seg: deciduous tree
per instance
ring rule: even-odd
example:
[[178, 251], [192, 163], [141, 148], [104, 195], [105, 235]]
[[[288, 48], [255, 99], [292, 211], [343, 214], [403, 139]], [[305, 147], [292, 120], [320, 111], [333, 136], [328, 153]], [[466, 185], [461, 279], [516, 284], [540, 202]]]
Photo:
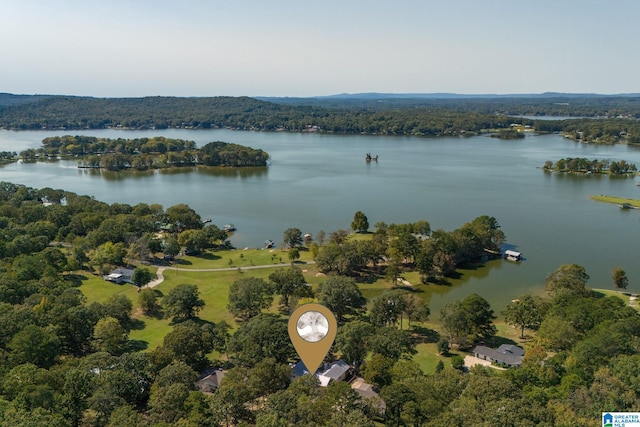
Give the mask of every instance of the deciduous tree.
[[584, 267], [575, 264], [567, 265], [561, 265], [561, 266], [547, 277], [546, 282], [546, 290], [550, 295], [555, 297], [560, 294], [567, 293], [577, 295], [585, 295], [590, 292], [586, 287], [586, 283], [590, 276], [586, 272]]
[[279, 363], [285, 363], [296, 354], [289, 338], [286, 321], [272, 314], [263, 313], [242, 324], [229, 340], [229, 346], [228, 350], [232, 359], [243, 366], [253, 366], [257, 363], [266, 358], [273, 358]]
[[238, 319], [245, 321], [260, 314], [261, 310], [270, 307], [273, 300], [273, 298], [269, 284], [264, 279], [255, 277], [247, 277], [234, 281], [229, 288], [229, 301], [227, 307], [230, 312]]
[[347, 323], [338, 329], [335, 344], [336, 351], [341, 353], [342, 358], [355, 366], [359, 365], [367, 355], [368, 351], [364, 344], [367, 340], [375, 331], [374, 326], [367, 322], [359, 320], [354, 320]]
[[154, 315], [158, 314], [161, 308], [160, 304], [158, 302], [156, 292], [150, 288], [142, 289], [138, 295], [138, 303], [143, 311], [144, 315]]
[[99, 320], [95, 326], [93, 334], [95, 348], [99, 351], [103, 351], [115, 355], [121, 354], [125, 348], [127, 341], [127, 332], [120, 324], [118, 320], [112, 317], [106, 317]]
[[351, 228], [354, 232], [359, 233], [363, 233], [367, 232], [369, 228], [369, 224], [368, 219], [365, 214], [361, 211], [357, 211], [354, 216], [353, 220], [351, 224]]
[[502, 313], [505, 319], [505, 323], [521, 328], [521, 338], [524, 339], [524, 329], [537, 330], [540, 326], [549, 305], [540, 298], [529, 294], [525, 294], [517, 299], [512, 301], [505, 309]]
[[303, 238], [301, 230], [297, 228], [287, 228], [283, 233], [283, 241], [284, 245], [290, 248], [294, 248], [302, 245], [303, 241]]
[[336, 316], [338, 322], [343, 322], [346, 315], [350, 314], [354, 314], [366, 304], [366, 301], [353, 279], [347, 277], [338, 276], [332, 277], [319, 285], [316, 291], [317, 296], [320, 303], [328, 307]]
[[485, 299], [476, 294], [472, 294], [461, 301], [456, 301], [448, 304], [441, 309], [440, 318], [443, 327], [451, 340], [457, 343], [461, 346], [467, 346], [475, 342], [477, 339], [484, 338], [494, 335], [496, 331], [493, 321], [495, 317], [494, 313], [489, 304]]
[[615, 267], [612, 272], [612, 278], [616, 289], [626, 289], [629, 283], [628, 277], [626, 276], [626, 272], [620, 267]]
[[31, 363], [39, 367], [48, 368], [53, 364], [60, 351], [60, 341], [54, 332], [49, 328], [44, 328], [34, 325], [27, 325], [10, 340], [8, 347], [12, 352], [11, 356], [15, 364]]
[[155, 276], [148, 268], [144, 267], [136, 267], [134, 271], [132, 276], [132, 280], [133, 284], [139, 288], [143, 287], [153, 280]]
[[279, 269], [269, 275], [269, 279], [273, 285], [273, 289], [274, 293], [281, 295], [280, 304], [285, 307], [289, 307], [290, 303], [290, 299], [292, 296], [303, 297], [310, 297], [312, 294], [312, 290], [310, 286], [307, 286], [306, 281], [300, 269], [295, 267], [291, 268]]
[[173, 317], [173, 321], [181, 321], [195, 317], [201, 308], [204, 307], [205, 303], [199, 296], [199, 291], [196, 285], [182, 284], [170, 291], [163, 299], [162, 303], [166, 311], [166, 315]]

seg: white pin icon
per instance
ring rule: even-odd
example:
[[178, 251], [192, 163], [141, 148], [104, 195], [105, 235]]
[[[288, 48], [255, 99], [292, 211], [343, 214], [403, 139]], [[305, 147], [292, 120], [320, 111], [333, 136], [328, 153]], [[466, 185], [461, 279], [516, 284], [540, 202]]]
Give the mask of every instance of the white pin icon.
[[314, 374], [322, 362], [332, 345], [335, 339], [337, 331], [337, 322], [334, 315], [327, 307], [314, 303], [299, 306], [292, 314], [288, 323], [288, 332], [293, 345], [308, 371], [312, 374]]

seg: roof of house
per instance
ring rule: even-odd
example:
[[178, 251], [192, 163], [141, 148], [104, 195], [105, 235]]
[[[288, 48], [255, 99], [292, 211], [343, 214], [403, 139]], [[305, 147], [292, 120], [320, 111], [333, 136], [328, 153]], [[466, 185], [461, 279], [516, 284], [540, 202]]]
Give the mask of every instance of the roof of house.
[[196, 387], [201, 391], [207, 391], [211, 392], [218, 388], [225, 374], [224, 370], [216, 370], [215, 372], [201, 379], [196, 382]]
[[482, 355], [496, 362], [513, 366], [522, 364], [524, 353], [523, 349], [514, 345], [503, 344], [497, 349], [490, 348], [485, 346], [478, 345], [473, 349], [473, 353]]
[[362, 398], [369, 399], [375, 399], [377, 402], [376, 406], [383, 411], [386, 407], [386, 404], [380, 397], [377, 392], [373, 389], [373, 385], [366, 383], [363, 378], [357, 377], [351, 383], [351, 388], [359, 394]]
[[346, 374], [351, 368], [347, 363], [342, 360], [338, 360], [338, 361], [334, 363], [327, 369], [323, 372], [318, 375], [318, 377], [321, 386], [327, 386], [331, 380], [338, 381], [343, 380]]
[[129, 269], [120, 267], [113, 270], [111, 274], [120, 274], [127, 277], [131, 277], [133, 275], [134, 271], [133, 269]]
[[296, 363], [291, 365], [290, 365], [292, 369], [292, 375], [294, 379], [310, 372], [308, 370], [302, 361], [301, 360]]

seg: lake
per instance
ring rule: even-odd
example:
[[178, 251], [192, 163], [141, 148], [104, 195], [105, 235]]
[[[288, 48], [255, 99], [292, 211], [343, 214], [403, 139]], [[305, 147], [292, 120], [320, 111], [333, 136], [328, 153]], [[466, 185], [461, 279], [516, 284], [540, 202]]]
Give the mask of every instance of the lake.
[[[311, 133], [273, 133], [221, 130], [170, 130], [0, 131], [0, 151], [15, 151], [40, 147], [42, 138], [55, 135], [78, 134], [117, 138], [130, 138], [160, 136], [193, 140], [200, 146], [211, 141], [220, 140], [263, 149], [272, 156], [270, 167], [241, 170], [215, 169], [191, 169], [142, 173], [112, 173], [78, 169], [75, 161], [27, 164], [18, 163], [0, 166], [0, 179], [39, 188], [52, 187], [89, 195], [109, 203], [160, 203], [165, 209], [175, 204], [187, 203], [204, 218], [211, 218], [218, 227], [232, 222], [238, 229], [231, 239], [235, 247], [258, 247], [267, 239], [281, 242], [284, 229], [295, 227], [312, 234], [349, 228], [355, 212], [361, 209], [367, 216], [372, 229], [376, 222], [403, 223], [426, 219], [433, 229], [453, 230], [481, 215], [495, 216], [507, 237], [507, 244], [524, 254], [525, 260], [518, 264], [502, 260], [492, 261], [477, 270], [467, 271], [450, 286], [424, 286], [434, 318], [442, 305], [475, 292], [487, 298], [498, 313], [511, 300], [526, 292], [542, 292], [546, 276], [562, 264], [576, 263], [585, 266], [590, 277], [589, 286], [612, 288], [611, 269], [621, 266], [630, 278], [630, 291], [640, 291], [640, 268], [637, 251], [640, 234], [640, 211], [619, 209], [616, 205], [591, 201], [588, 195], [601, 194], [640, 199], [638, 177], [579, 176], [545, 173], [540, 168], [546, 160], [555, 161], [566, 156], [629, 161], [640, 165], [640, 148], [625, 145], [605, 146], [575, 143], [558, 135], [528, 136], [522, 140], [502, 140], [481, 136], [465, 138], [434, 138], [330, 135]], [[379, 156], [379, 162], [365, 162], [365, 153]]]

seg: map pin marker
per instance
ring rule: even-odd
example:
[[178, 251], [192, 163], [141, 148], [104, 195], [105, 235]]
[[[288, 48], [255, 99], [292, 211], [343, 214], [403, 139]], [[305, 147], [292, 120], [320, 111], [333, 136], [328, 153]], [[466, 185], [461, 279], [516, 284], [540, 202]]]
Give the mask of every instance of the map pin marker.
[[327, 307], [314, 303], [299, 306], [291, 315], [288, 324], [288, 330], [290, 338], [298, 354], [303, 362], [309, 373], [314, 374], [322, 362], [332, 345], [336, 336], [337, 330], [337, 322], [334, 315]]

